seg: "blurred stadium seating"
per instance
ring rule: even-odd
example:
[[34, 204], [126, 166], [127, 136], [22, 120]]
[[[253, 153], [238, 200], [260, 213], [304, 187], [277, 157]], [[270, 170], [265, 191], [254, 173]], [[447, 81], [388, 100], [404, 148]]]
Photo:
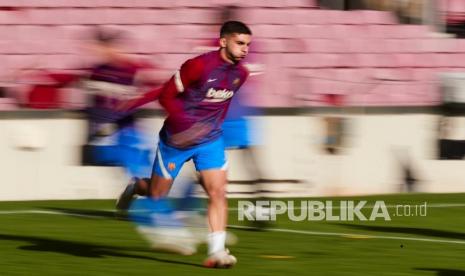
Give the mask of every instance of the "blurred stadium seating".
[[[256, 104], [266, 106], [311, 106], [325, 105], [320, 101], [313, 101], [324, 94], [345, 94], [345, 105], [418, 106], [439, 105], [439, 82], [436, 78], [437, 73], [465, 70], [465, 63], [459, 62], [465, 53], [465, 40], [452, 38], [437, 38], [427, 26], [399, 24], [392, 12], [363, 10], [345, 11], [320, 9], [315, 1], [304, 0], [278, 1], [253, 0], [241, 2], [240, 19], [250, 24], [259, 47], [257, 53], [266, 65], [266, 72], [271, 76], [275, 70], [280, 71], [278, 84], [273, 77], [264, 77], [262, 92], [268, 100], [257, 100]], [[228, 4], [239, 5], [234, 1], [203, 0], [199, 1], [157, 1], [139, 0], [130, 2], [110, 0], [80, 1], [47, 0], [35, 1], [6, 0], [1, 2], [0, 17], [0, 57], [4, 62], [1, 79], [11, 70], [30, 68], [65, 69], [75, 69], [84, 66], [81, 45], [86, 38], [86, 34], [93, 25], [105, 25], [129, 31], [131, 42], [123, 47], [128, 54], [148, 58], [164, 70], [174, 70], [186, 59], [196, 54], [194, 47], [217, 32], [218, 10], [220, 6]], [[457, 0], [445, 5], [448, 22], [465, 19], [465, 1]], [[305, 88], [299, 88], [299, 93], [292, 93], [297, 84], [305, 84]]]

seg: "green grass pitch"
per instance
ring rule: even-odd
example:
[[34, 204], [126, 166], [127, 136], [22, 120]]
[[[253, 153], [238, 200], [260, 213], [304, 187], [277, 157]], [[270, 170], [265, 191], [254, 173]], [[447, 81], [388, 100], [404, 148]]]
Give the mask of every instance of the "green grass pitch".
[[[367, 200], [369, 204], [381, 199], [388, 205], [406, 204], [413, 205], [428, 202], [427, 216], [413, 216], [407, 217], [391, 216], [391, 221], [378, 220], [374, 221], [289, 221], [286, 215], [280, 215], [270, 231], [257, 231], [232, 227], [228, 230], [238, 236], [239, 242], [230, 248], [239, 261], [232, 269], [224, 270], [206, 269], [201, 266], [206, 250], [205, 245], [192, 257], [152, 251], [145, 242], [136, 232], [131, 222], [115, 219], [112, 212], [114, 201], [107, 200], [53, 201], [0, 202], [0, 275], [123, 275], [127, 276], [146, 275], [354, 275], [465, 275], [465, 194], [404, 194], [362, 197], [294, 199], [295, 203], [301, 200], [333, 200], [336, 204], [341, 200]], [[231, 210], [228, 224], [235, 226], [248, 226], [248, 222], [239, 222], [237, 211]], [[230, 207], [237, 208], [237, 200], [229, 200]], [[393, 208], [389, 208], [389, 213], [395, 212]], [[30, 210], [41, 211], [31, 214]]]

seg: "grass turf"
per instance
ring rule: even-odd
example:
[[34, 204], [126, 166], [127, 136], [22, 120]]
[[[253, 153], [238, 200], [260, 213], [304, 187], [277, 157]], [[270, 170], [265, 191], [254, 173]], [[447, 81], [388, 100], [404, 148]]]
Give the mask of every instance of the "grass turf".
[[[229, 230], [239, 236], [239, 243], [230, 248], [239, 261], [237, 266], [228, 270], [205, 269], [201, 266], [206, 250], [203, 246], [195, 256], [182, 256], [152, 251], [134, 229], [132, 223], [114, 218], [112, 210], [114, 201], [106, 200], [83, 200], [79, 201], [52, 201], [0, 202], [0, 275], [215, 275], [433, 275], [465, 275], [465, 206], [441, 207], [428, 207], [426, 216], [393, 217], [394, 208], [388, 208], [392, 221], [303, 221], [295, 222], [288, 220], [286, 215], [279, 215], [273, 229], [309, 231], [313, 233], [300, 233], [269, 231], [254, 231], [234, 228]], [[435, 204], [465, 204], [465, 194], [410, 194], [406, 195], [388, 195], [363, 197], [294, 199], [295, 203], [304, 200], [332, 201], [337, 207], [339, 200], [367, 200], [369, 206], [377, 200], [382, 200], [388, 205], [406, 204], [413, 205], [425, 203], [431, 206]], [[237, 211], [231, 211], [229, 221], [231, 225], [249, 225], [238, 220]], [[64, 213], [63, 215], [40, 213], [20, 213], [19, 210], [38, 210]], [[230, 207], [237, 207], [237, 200], [229, 200]], [[402, 237], [431, 240], [402, 240]], [[344, 233], [340, 235], [326, 235], [329, 233]], [[64, 214], [87, 215], [83, 216], [69, 216]], [[463, 243], [445, 243], [451, 240]], [[394, 239], [383, 239], [378, 236], [390, 237]]]

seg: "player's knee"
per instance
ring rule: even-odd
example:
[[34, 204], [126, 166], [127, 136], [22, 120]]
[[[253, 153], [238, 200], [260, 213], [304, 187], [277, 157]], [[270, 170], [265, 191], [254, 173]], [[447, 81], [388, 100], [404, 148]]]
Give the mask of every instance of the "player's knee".
[[168, 193], [169, 191], [170, 190], [159, 187], [155, 187], [155, 188], [151, 190], [151, 196], [154, 198], [160, 198], [165, 197]]
[[172, 182], [172, 180], [163, 179], [157, 178], [156, 177], [151, 180], [149, 191], [150, 189], [150, 196], [157, 199], [163, 197], [167, 196], [168, 192], [169, 193]]
[[219, 185], [214, 187], [213, 187], [209, 189], [209, 197], [212, 199], [217, 200], [221, 200], [225, 198], [226, 196], [226, 187], [223, 185]]

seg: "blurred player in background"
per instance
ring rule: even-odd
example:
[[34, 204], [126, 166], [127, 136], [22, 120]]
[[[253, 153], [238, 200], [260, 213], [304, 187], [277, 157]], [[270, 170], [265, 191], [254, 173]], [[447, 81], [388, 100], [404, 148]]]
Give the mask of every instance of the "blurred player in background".
[[99, 29], [95, 29], [94, 42], [90, 48], [97, 56], [101, 57], [101, 61], [93, 65], [84, 76], [80, 76], [81, 85], [89, 95], [89, 100], [87, 109], [88, 121], [88, 137], [87, 144], [84, 148], [84, 162], [93, 165], [110, 165], [123, 166], [131, 177], [140, 177], [149, 175], [152, 163], [149, 149], [144, 136], [137, 126], [135, 117], [132, 112], [121, 112], [115, 108], [122, 102], [137, 96], [145, 85], [155, 85], [155, 81], [142, 78], [144, 71], [149, 71], [153, 73], [154, 68], [146, 62], [136, 61], [121, 53], [119, 46], [126, 41], [123, 32]]
[[126, 34], [118, 30], [104, 29], [98, 26], [91, 34], [91, 42], [84, 45], [97, 60], [94, 64], [82, 66], [78, 73], [42, 71], [34, 70], [31, 74], [35, 74], [34, 79], [39, 81], [28, 90], [28, 107], [39, 108], [62, 108], [67, 105], [61, 98], [65, 92], [64, 88], [74, 87], [85, 91], [87, 100], [85, 109], [88, 121], [88, 132], [86, 144], [83, 148], [83, 165], [120, 166], [124, 167], [129, 177], [140, 177], [150, 175], [152, 163], [151, 151], [143, 134], [136, 125], [136, 121], [133, 112], [122, 112], [116, 109], [121, 102], [136, 97], [144, 87], [153, 87], [157, 82], [146, 76], [153, 75], [154, 67], [148, 63], [136, 60], [123, 54], [120, 49], [121, 43], [127, 43]]
[[228, 21], [221, 26], [220, 37], [220, 49], [196, 57], [185, 62], [172, 78], [159, 89], [154, 90], [135, 100], [130, 101], [126, 104], [121, 106], [121, 110], [129, 110], [157, 99], [167, 111], [168, 115], [160, 132], [160, 138], [151, 180], [148, 184], [144, 179], [137, 181], [132, 189], [127, 189], [120, 198], [120, 202], [131, 200], [134, 194], [149, 195], [151, 199], [152, 209], [165, 210], [162, 199], [166, 196], [174, 180], [184, 163], [192, 159], [202, 179], [202, 184], [209, 198], [208, 209], [208, 216], [210, 233], [208, 239], [208, 251], [209, 255], [204, 264], [208, 267], [228, 267], [236, 264], [236, 258], [225, 248], [227, 212], [226, 187], [227, 181], [226, 173], [227, 163], [221, 127], [232, 98], [247, 79], [248, 71], [240, 62], [247, 56], [252, 34], [249, 28], [243, 23], [236, 21]]

